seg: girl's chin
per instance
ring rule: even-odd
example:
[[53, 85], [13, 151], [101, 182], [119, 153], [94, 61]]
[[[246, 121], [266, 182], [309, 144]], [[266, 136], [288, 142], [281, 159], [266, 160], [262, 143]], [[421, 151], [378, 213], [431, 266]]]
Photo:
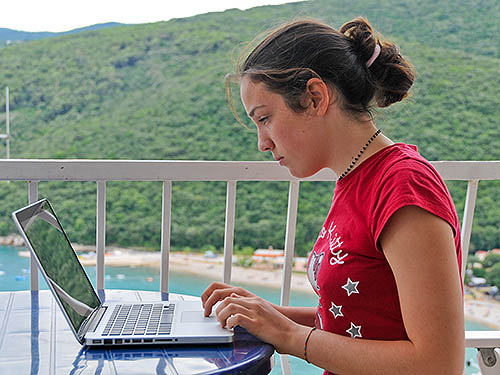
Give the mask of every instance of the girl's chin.
[[301, 179], [307, 178], [312, 176], [319, 172], [322, 168], [323, 167], [316, 167], [315, 169], [313, 165], [312, 168], [303, 168], [301, 169], [293, 168], [293, 166], [287, 165], [284, 167], [288, 168], [289, 172], [293, 177]]
[[311, 176], [315, 173], [307, 173], [306, 171], [302, 171], [296, 170], [292, 168], [287, 167], [291, 175], [296, 178], [306, 178]]

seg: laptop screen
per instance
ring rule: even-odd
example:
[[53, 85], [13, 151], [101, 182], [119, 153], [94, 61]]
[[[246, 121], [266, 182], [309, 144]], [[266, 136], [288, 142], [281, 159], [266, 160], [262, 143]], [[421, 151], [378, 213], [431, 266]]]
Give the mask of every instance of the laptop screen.
[[47, 200], [42, 200], [19, 211], [15, 214], [40, 264], [44, 271], [47, 282], [57, 294], [61, 305], [64, 309], [72, 324], [75, 332], [79, 331], [81, 325], [94, 309], [101, 304], [90, 282], [56, 216], [52, 208]]

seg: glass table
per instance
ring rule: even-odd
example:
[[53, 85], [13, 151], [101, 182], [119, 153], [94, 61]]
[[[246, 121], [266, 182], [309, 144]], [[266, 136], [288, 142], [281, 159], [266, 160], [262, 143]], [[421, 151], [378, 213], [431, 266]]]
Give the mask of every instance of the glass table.
[[[57, 304], [48, 290], [32, 291], [0, 292], [0, 374], [114, 374], [166, 374], [170, 375], [195, 374], [268, 374], [272, 369], [274, 362], [274, 348], [270, 345], [262, 342], [242, 329], [235, 329], [234, 343], [221, 345], [131, 346], [92, 348], [80, 345], [73, 335]], [[101, 290], [97, 292], [102, 301], [147, 301], [190, 299], [197, 299], [196, 297], [155, 292], [123, 290]]]

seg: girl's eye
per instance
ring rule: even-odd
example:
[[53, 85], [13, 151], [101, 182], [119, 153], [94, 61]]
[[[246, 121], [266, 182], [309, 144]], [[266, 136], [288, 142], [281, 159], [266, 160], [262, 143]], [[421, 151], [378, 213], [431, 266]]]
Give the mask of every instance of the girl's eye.
[[266, 124], [268, 120], [268, 117], [262, 117], [258, 119], [258, 122], [262, 124]]

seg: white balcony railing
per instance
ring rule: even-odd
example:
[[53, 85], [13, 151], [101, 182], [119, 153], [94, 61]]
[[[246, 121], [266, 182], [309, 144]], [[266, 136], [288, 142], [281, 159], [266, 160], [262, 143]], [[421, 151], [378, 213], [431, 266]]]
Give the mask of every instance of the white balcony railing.
[[[104, 289], [104, 263], [106, 216], [106, 181], [163, 181], [160, 288], [161, 292], [168, 292], [168, 277], [170, 244], [172, 181], [226, 181], [227, 189], [224, 252], [224, 266], [222, 281], [227, 283], [231, 282], [236, 193], [236, 181], [289, 181], [288, 211], [285, 244], [285, 256], [280, 303], [285, 306], [289, 304], [299, 188], [301, 181], [333, 181], [337, 177], [330, 171], [324, 170], [309, 178], [300, 180], [290, 175], [287, 169], [281, 167], [275, 162], [230, 162], [208, 161], [125, 161], [95, 160], [0, 160], [0, 180], [21, 181], [28, 181], [28, 202], [35, 202], [38, 197], [38, 181], [93, 181], [97, 183], [96, 238], [97, 268], [97, 289]], [[468, 181], [468, 187], [462, 225], [463, 267], [465, 271], [479, 180], [500, 180], [500, 161], [438, 161], [432, 163], [445, 180], [457, 180]], [[499, 369], [499, 361], [500, 346], [500, 331], [466, 331], [466, 346], [480, 349], [483, 361], [482, 366]], [[32, 259], [31, 266], [31, 290], [38, 290], [38, 271]], [[283, 373], [289, 373], [288, 361], [283, 359]]]

